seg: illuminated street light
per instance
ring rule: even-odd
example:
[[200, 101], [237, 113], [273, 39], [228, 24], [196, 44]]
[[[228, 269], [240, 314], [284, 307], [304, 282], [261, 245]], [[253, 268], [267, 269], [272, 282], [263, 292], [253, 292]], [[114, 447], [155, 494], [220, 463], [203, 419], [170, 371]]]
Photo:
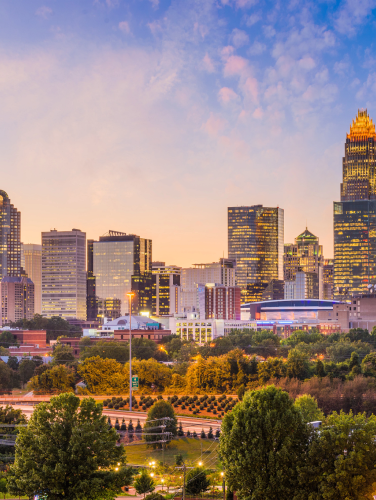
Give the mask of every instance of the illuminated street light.
[[129, 389], [130, 393], [129, 404], [129, 411], [132, 411], [132, 357], [131, 342], [132, 338], [131, 327], [132, 298], [134, 295], [134, 293], [126, 293], [129, 298], [129, 378]]
[[153, 472], [149, 475], [152, 477], [154, 477], [154, 473]]
[[198, 464], [200, 467], [204, 464], [200, 461], [199, 460]]

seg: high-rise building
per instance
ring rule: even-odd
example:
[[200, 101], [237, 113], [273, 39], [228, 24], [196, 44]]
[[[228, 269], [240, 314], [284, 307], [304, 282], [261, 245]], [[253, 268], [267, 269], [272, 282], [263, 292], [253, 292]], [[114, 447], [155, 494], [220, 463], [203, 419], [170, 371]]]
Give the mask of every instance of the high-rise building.
[[263, 207], [261, 204], [247, 207], [228, 207], [228, 257], [236, 261], [236, 284], [241, 287], [241, 299], [242, 303], [261, 300], [263, 292], [272, 279], [283, 280], [284, 229], [284, 210], [280, 208]]
[[34, 284], [34, 310], [35, 314], [42, 314], [42, 245], [34, 244], [25, 244], [21, 243], [21, 265], [27, 275], [32, 281]]
[[153, 293], [152, 310], [153, 316], [169, 316], [181, 312], [181, 291], [180, 282], [182, 269], [179, 267], [174, 265], [166, 266], [164, 262], [152, 262], [153, 288]]
[[235, 275], [235, 261], [230, 259], [221, 258], [218, 262], [203, 264], [194, 264], [192, 268], [185, 268], [181, 269], [181, 278], [180, 282], [181, 286], [181, 305], [182, 311], [192, 311], [198, 309], [197, 298], [197, 287], [199, 283], [216, 283], [228, 286], [235, 286], [236, 282]]
[[240, 294], [240, 287], [234, 286], [226, 286], [218, 284], [198, 284], [197, 293], [200, 315], [200, 319], [236, 320], [241, 320]]
[[333, 300], [334, 283], [333, 279], [334, 275], [333, 276], [334, 264], [333, 259], [325, 259], [324, 261], [323, 272], [323, 299], [326, 300]]
[[86, 252], [86, 233], [75, 228], [71, 231], [61, 231], [53, 230], [42, 233], [42, 315], [48, 317], [59, 316], [65, 319], [75, 319], [86, 320]]
[[[306, 228], [305, 231], [295, 238], [295, 244], [284, 244], [284, 277], [285, 281], [295, 281], [298, 273], [317, 274], [317, 280], [310, 276], [304, 277], [304, 289], [308, 296], [302, 297], [302, 289], [300, 284], [295, 291], [300, 295], [293, 298], [299, 299], [302, 298], [323, 299], [323, 263], [324, 263], [322, 246], [319, 243], [319, 238], [312, 233]], [[286, 299], [290, 297], [291, 291], [286, 287]], [[318, 287], [312, 283], [317, 281]], [[300, 283], [302, 283], [303, 278], [300, 276]], [[313, 293], [315, 294], [312, 296], [308, 294]]]
[[152, 241], [138, 236], [114, 231], [109, 231], [105, 236], [101, 236], [98, 241], [88, 240], [88, 283], [88, 304], [92, 305], [91, 311], [95, 310], [95, 301], [104, 301], [110, 299], [119, 299], [121, 303], [121, 315], [129, 314], [129, 300], [127, 294], [131, 292], [135, 294], [132, 300], [132, 312], [137, 314], [145, 311], [152, 312], [152, 275], [151, 271], [152, 251]]
[[376, 153], [375, 148], [376, 134], [375, 125], [369, 117], [367, 110], [361, 110], [350, 126], [350, 133], [346, 136], [345, 149], [345, 156], [343, 160], [343, 181], [341, 185], [341, 202], [334, 202], [334, 299], [349, 299], [352, 295], [365, 294], [369, 291], [368, 286], [376, 284]]
[[106, 299], [97, 301], [97, 318], [102, 325], [105, 318], [109, 321], [113, 321], [121, 316], [121, 303], [120, 299], [113, 299], [110, 298]]
[[0, 278], [3, 278], [7, 276], [17, 277], [21, 276], [21, 213], [10, 203], [10, 199], [5, 191], [0, 190]]
[[34, 284], [30, 278], [22, 277], [9, 277], [3, 277], [0, 283], [1, 293], [1, 326], [24, 319], [31, 320], [34, 315]]

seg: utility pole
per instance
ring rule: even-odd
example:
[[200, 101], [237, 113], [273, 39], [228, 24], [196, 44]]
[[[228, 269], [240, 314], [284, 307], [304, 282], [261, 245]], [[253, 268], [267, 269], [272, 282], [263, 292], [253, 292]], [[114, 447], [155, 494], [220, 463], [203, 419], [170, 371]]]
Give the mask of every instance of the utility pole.
[[135, 295], [132, 293], [127, 293], [127, 294], [129, 298], [129, 387], [129, 395], [130, 393], [129, 400], [129, 411], [132, 411], [132, 355], [131, 342], [132, 338], [131, 327], [131, 321], [132, 301], [132, 297]]

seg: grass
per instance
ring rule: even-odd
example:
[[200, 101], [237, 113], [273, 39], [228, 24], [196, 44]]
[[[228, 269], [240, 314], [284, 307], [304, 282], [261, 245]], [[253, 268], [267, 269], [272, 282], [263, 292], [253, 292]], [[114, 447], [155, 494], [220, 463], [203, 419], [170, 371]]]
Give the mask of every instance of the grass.
[[[217, 458], [217, 452], [218, 442], [211, 440], [188, 438], [180, 438], [172, 441], [164, 451], [164, 460], [167, 465], [175, 465], [175, 459], [176, 455], [181, 454], [184, 460], [190, 462], [198, 462], [201, 458], [201, 442], [203, 451], [202, 460], [205, 465], [212, 467], [216, 466]], [[128, 464], [140, 465], [144, 465], [151, 460], [162, 461], [163, 454], [161, 450], [156, 450], [149, 448], [144, 444], [139, 445], [126, 446], [127, 460]]]

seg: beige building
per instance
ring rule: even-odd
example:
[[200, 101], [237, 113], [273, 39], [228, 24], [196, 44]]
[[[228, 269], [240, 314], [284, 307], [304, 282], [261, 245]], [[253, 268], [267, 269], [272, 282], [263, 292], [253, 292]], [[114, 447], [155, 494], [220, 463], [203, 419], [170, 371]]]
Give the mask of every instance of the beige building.
[[8, 277], [3, 278], [0, 283], [1, 291], [1, 326], [24, 319], [31, 320], [34, 315], [34, 285], [30, 278], [22, 277]]
[[349, 303], [344, 303], [334, 304], [334, 310], [335, 318], [340, 322], [342, 331], [348, 331], [353, 328], [358, 328], [367, 329], [370, 333], [376, 325], [376, 294], [366, 295], [355, 297], [353, 297]]
[[21, 265], [34, 284], [34, 308], [35, 314], [42, 314], [42, 245], [34, 244], [21, 244]]

